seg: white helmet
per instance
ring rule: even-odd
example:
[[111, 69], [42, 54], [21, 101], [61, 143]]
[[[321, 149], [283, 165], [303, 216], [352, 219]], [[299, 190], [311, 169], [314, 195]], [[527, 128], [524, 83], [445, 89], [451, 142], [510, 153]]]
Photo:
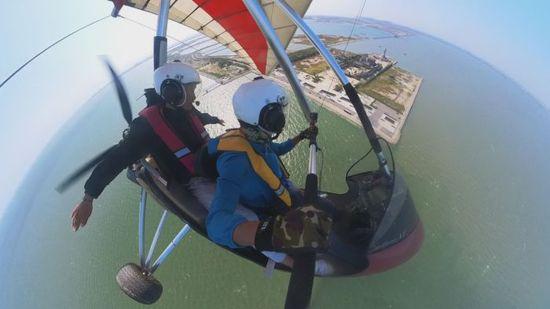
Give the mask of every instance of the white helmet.
[[281, 132], [285, 123], [285, 111], [288, 104], [285, 91], [274, 81], [265, 79], [258, 77], [252, 81], [241, 85], [234, 94], [232, 101], [234, 111], [237, 119], [250, 125], [259, 127], [271, 133], [277, 134]]
[[154, 71], [154, 84], [156, 92], [168, 102], [176, 104], [180, 103], [186, 96], [185, 90], [183, 85], [190, 84], [197, 84], [201, 82], [200, 76], [194, 68], [186, 64], [179, 62], [173, 62], [171, 63], [167, 63], [161, 66]]

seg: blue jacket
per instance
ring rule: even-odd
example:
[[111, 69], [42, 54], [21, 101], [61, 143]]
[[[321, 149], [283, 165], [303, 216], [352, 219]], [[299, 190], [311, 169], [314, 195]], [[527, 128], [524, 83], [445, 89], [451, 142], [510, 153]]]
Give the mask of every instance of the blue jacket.
[[[206, 227], [209, 238], [216, 243], [232, 248], [241, 247], [233, 241], [233, 233], [236, 227], [247, 219], [234, 212], [238, 202], [256, 212], [261, 209], [271, 207], [277, 202], [278, 198], [273, 191], [254, 171], [245, 153], [235, 152], [223, 152], [218, 158], [216, 163], [219, 176], [217, 180], [215, 195], [206, 220]], [[283, 155], [293, 149], [294, 145], [290, 139], [285, 142], [264, 144], [250, 143], [256, 152], [261, 155], [276, 175], [280, 178], [283, 185], [288, 188], [289, 184], [279, 165], [277, 155]], [[209, 140], [208, 149], [210, 154], [215, 154], [220, 139]]]

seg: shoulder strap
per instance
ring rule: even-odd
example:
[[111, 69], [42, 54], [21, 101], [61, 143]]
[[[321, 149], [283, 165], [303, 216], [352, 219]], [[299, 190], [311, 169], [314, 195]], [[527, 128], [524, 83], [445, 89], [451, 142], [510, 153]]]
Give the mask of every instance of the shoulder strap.
[[147, 119], [154, 131], [173, 153], [176, 157], [192, 175], [194, 172], [194, 155], [191, 151], [167, 124], [158, 106], [151, 106], [141, 111], [139, 115]]
[[158, 106], [152, 106], [142, 110], [139, 115], [147, 119], [149, 123], [155, 132], [172, 151], [176, 151], [180, 149], [185, 146], [183, 143], [166, 123], [166, 122]]
[[269, 187], [273, 190], [278, 197], [287, 207], [291, 207], [291, 199], [288, 190], [282, 185], [281, 181], [266, 162], [263, 157], [256, 152], [240, 130], [236, 129], [237, 130], [231, 130], [220, 137], [217, 149], [219, 151], [227, 151], [242, 152], [246, 154], [255, 172], [261, 179], [267, 183]]
[[208, 141], [210, 138], [204, 126], [199, 117], [195, 112], [188, 113], [193, 127], [197, 134], [202, 138], [204, 142]]

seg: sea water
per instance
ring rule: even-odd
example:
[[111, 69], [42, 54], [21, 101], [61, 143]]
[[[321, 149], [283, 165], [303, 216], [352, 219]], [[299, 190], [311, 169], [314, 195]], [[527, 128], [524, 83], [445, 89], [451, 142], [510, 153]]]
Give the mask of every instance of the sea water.
[[[387, 51], [405, 69], [425, 79], [403, 131], [400, 142], [393, 149], [398, 168], [406, 179], [425, 228], [425, 241], [419, 253], [408, 262], [386, 273], [360, 278], [315, 279], [311, 308], [547, 308], [550, 302], [546, 287], [550, 284], [550, 269], [546, 264], [550, 257], [548, 242], [550, 188], [548, 184], [550, 143], [548, 136], [550, 125], [547, 111], [519, 86], [487, 64], [460, 49], [428, 36], [416, 32], [405, 38], [367, 39], [350, 43], [348, 49], [355, 52]], [[74, 234], [70, 227], [70, 210], [81, 199], [83, 180], [61, 196], [53, 188], [77, 166], [119, 140], [125, 126], [111, 84], [97, 92], [78, 116], [71, 120], [46, 149], [12, 202], [0, 227], [1, 253], [0, 308], [134, 308], [139, 306], [120, 291], [114, 279], [119, 267], [128, 262], [137, 262], [137, 232], [139, 188], [121, 174], [102, 194], [86, 227]], [[260, 267], [219, 248], [195, 233], [190, 233], [155, 275], [164, 285], [164, 294], [155, 307], [160, 308], [283, 308], [289, 274], [276, 272], [272, 279], [265, 278]], [[320, 109], [320, 146], [323, 150], [322, 189], [341, 192], [346, 190], [343, 177], [347, 168], [369, 148], [363, 132], [343, 119]], [[202, 98], [199, 108], [227, 120], [229, 127], [236, 125], [229, 99], [235, 87], [230, 84]], [[123, 77], [131, 98], [139, 97], [143, 88], [150, 87], [151, 63], [143, 63]], [[307, 166], [307, 147], [304, 143], [284, 158], [296, 183], [302, 184]], [[294, 101], [293, 112], [283, 140], [307, 126]], [[165, 245], [184, 224], [171, 215], [159, 245]], [[147, 219], [147, 238], [150, 242], [161, 210], [151, 202]], [[335, 29], [333, 24], [315, 23], [316, 30]], [[208, 129], [214, 135], [221, 133], [226, 127], [214, 126]], [[134, 114], [145, 105], [142, 99], [134, 102]], [[373, 160], [367, 160], [359, 169], [375, 166]]]

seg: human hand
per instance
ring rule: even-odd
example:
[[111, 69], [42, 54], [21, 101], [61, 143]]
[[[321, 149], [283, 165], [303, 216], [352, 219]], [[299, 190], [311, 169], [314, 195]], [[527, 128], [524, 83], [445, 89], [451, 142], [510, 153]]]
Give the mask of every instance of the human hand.
[[81, 227], [85, 226], [92, 212], [93, 208], [93, 199], [89, 196], [85, 196], [83, 200], [78, 204], [76, 206], [73, 210], [71, 215], [72, 223], [72, 227], [75, 232]]
[[299, 140], [308, 139], [318, 134], [318, 130], [317, 126], [313, 125], [314, 126], [311, 126], [299, 133], [298, 137], [301, 139]]

